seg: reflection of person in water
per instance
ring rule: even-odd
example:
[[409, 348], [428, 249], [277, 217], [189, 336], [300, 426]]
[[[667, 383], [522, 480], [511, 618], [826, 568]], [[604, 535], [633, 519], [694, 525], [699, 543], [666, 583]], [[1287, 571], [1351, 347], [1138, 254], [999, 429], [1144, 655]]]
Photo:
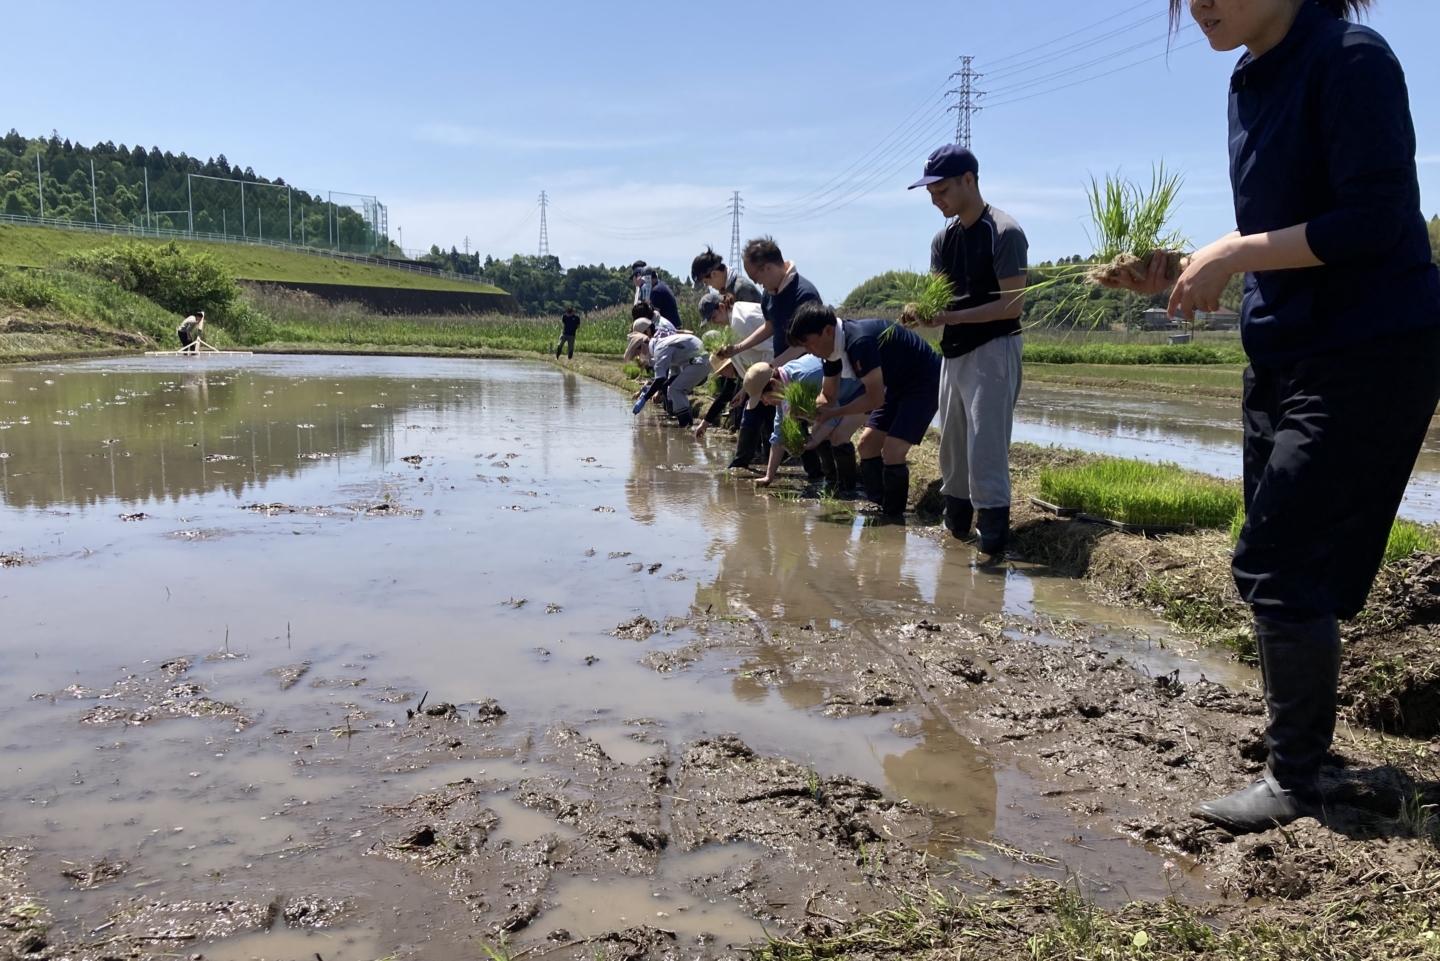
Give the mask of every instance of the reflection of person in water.
[[177, 336], [181, 345], [181, 352], [197, 353], [199, 348], [199, 341], [205, 325], [205, 311], [198, 311], [194, 314], [186, 317], [177, 329]]

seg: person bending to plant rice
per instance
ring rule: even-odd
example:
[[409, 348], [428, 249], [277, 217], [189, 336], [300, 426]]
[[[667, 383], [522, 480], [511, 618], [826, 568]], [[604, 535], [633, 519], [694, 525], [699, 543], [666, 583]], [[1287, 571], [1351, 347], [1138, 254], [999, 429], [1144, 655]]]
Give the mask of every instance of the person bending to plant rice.
[[[786, 397], [795, 397], [795, 386], [809, 387], [817, 397], [823, 388], [823, 363], [818, 357], [807, 354], [778, 367], [764, 362], [755, 364], [745, 373], [744, 390], [747, 408], [754, 408], [763, 403], [776, 409], [776, 425], [770, 439], [770, 451], [765, 474], [755, 482], [758, 487], [769, 487], [775, 480], [786, 452], [782, 436], [782, 426], [787, 419], [794, 423], [815, 418], [816, 410], [800, 411]], [[815, 422], [805, 437], [804, 450], [816, 452], [824, 468], [827, 495], [837, 497], [848, 497], [858, 487], [858, 468], [856, 447], [850, 440], [866, 421], [865, 413]], [[838, 391], [840, 405], [851, 403], [865, 391], [859, 380], [840, 379]]]
[[[721, 294], [712, 291], [704, 295], [699, 302], [698, 308], [703, 324], [714, 325], [716, 335], [728, 331], [728, 340], [720, 346], [741, 342], [764, 324], [763, 310], [758, 302], [739, 301], [732, 293]], [[721, 386], [703, 418], [698, 421], [694, 430], [696, 439], [702, 439], [708, 427], [717, 425], [726, 409], [740, 402], [736, 399], [739, 380], [749, 366], [759, 363], [768, 363], [773, 360], [773, 347], [769, 341], [764, 341], [756, 347], [730, 358], [716, 370]], [[709, 338], [713, 333], [707, 332], [704, 337]]]
[[204, 330], [205, 320], [204, 311], [198, 311], [194, 314], [186, 317], [177, 328], [177, 336], [181, 345], [180, 352], [191, 352], [198, 353], [199, 347], [198, 343]]
[[[879, 504], [883, 515], [893, 520], [902, 520], [909, 498], [908, 450], [921, 441], [937, 411], [941, 370], [939, 355], [918, 334], [898, 324], [881, 320], [839, 320], [832, 308], [813, 301], [800, 306], [790, 324], [789, 342], [824, 361], [823, 384], [815, 415], [818, 422], [865, 413], [869, 415], [858, 444], [860, 482], [869, 499]], [[841, 379], [858, 379], [865, 391], [849, 404], [840, 402]]]
[[[1353, 21], [1373, 0], [1188, 0], [1190, 12], [1216, 51], [1247, 47], [1231, 78], [1229, 144], [1238, 230], [1185, 258], [1168, 304], [1171, 316], [1215, 309], [1230, 277], [1245, 272], [1242, 340], [1252, 363], [1244, 376], [1244, 489], [1247, 517], [1234, 553], [1233, 574], [1241, 595], [1252, 607], [1268, 712], [1269, 760], [1261, 780], [1233, 794], [1196, 805], [1193, 814], [1237, 832], [1261, 831], [1306, 816], [1325, 817], [1323, 765], [1333, 739], [1341, 645], [1337, 620], [1360, 613], [1381, 562], [1389, 532], [1440, 395], [1440, 285], [1420, 208], [1414, 127], [1401, 65], [1380, 34]], [[1108, 284], [1148, 294], [1167, 289], [1165, 253], [1154, 254], [1145, 280], [1115, 278]], [[1171, 30], [1178, 29], [1184, 0], [1170, 0]]]
[[[666, 397], [666, 410], [677, 418], [678, 424], [682, 429], [692, 426], [694, 418], [690, 407], [689, 392], [697, 388], [707, 380], [709, 372], [701, 339], [690, 333], [677, 333], [669, 336], [653, 338], [647, 346], [653, 363], [652, 380], [641, 394], [647, 399], [662, 394]], [[637, 405], [634, 412], [638, 414], [644, 403]]]
[[1015, 219], [984, 202], [978, 183], [979, 163], [973, 152], [959, 145], [945, 145], [931, 153], [922, 177], [908, 189], [924, 186], [947, 223], [932, 240], [931, 273], [948, 279], [956, 296], [948, 308], [923, 321], [927, 327], [944, 327], [940, 348], [943, 356], [939, 398], [940, 462], [946, 506], [945, 525], [958, 540], [968, 538], [973, 520], [977, 529], [981, 554], [1003, 555], [1009, 535], [1011, 494], [1008, 458], [1013, 430], [1013, 414], [1022, 383], [1021, 317], [1027, 280], [1028, 240]]

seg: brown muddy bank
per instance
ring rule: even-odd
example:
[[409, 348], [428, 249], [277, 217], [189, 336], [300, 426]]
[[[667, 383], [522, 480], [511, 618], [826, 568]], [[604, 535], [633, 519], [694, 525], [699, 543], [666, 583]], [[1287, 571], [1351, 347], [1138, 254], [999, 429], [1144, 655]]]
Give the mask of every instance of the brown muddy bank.
[[[1440, 800], [1440, 743], [1399, 742], [1347, 730], [1325, 774], [1332, 805], [1329, 828], [1308, 823], [1241, 840], [1185, 816], [1189, 802], [1253, 778], [1263, 760], [1263, 709], [1254, 692], [1172, 675], [1147, 676], [1143, 645], [1119, 649], [1088, 628], [1008, 617], [981, 622], [910, 610], [878, 628], [828, 628], [691, 612], [654, 632], [620, 624], [636, 659], [668, 678], [717, 662], [746, 687], [822, 697], [826, 716], [933, 717], [951, 726], [996, 770], [1012, 769], [1033, 783], [1027, 815], [1048, 820], [1049, 835], [984, 834], [984, 798], [929, 762], [905, 796], [754, 749], [732, 734], [679, 741], [662, 721], [625, 717], [625, 735], [603, 747], [582, 717], [536, 728], [514, 722], [500, 702], [428, 703], [372, 680], [309, 676], [305, 663], [253, 671], [290, 692], [371, 689], [366, 700], [307, 701], [282, 724], [248, 715], [233, 692], [207, 683], [203, 659], [174, 656], [98, 690], [75, 686], [45, 695], [70, 704], [68, 724], [125, 731], [198, 719], [228, 751], [250, 750], [341, 783], [422, 775], [435, 786], [358, 809], [343, 795], [279, 802], [285, 837], [254, 857], [252, 883], [228, 875], [154, 892], [142, 878], [143, 845], [127, 858], [124, 841], [87, 864], [38, 862], [24, 844], [0, 848], [0, 958], [81, 959], [239, 956], [276, 957], [266, 945], [302, 945], [325, 958], [473, 956], [472, 938], [519, 955], [582, 959], [809, 957], [1019, 957], [1123, 956], [1400, 957], [1426, 950], [1440, 877], [1433, 809]], [[39, 872], [59, 872], [87, 896], [84, 913], [34, 897], [27, 882]], [[337, 879], [353, 871], [388, 872], [394, 894], [356, 898]], [[425, 904], [424, 913], [402, 918], [401, 904]]]

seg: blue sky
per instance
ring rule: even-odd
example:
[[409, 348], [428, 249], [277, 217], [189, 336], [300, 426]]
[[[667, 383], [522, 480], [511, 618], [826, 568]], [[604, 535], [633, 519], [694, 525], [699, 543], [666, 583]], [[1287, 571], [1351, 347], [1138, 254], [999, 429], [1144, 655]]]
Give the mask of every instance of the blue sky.
[[[8, 93], [3, 126], [88, 141], [107, 140], [227, 158], [309, 189], [373, 193], [386, 202], [407, 248], [464, 244], [496, 256], [536, 252], [540, 190], [551, 196], [550, 245], [563, 263], [651, 261], [681, 274], [706, 242], [729, 251], [729, 194], [740, 189], [746, 206], [743, 235], [771, 234], [832, 302], [882, 269], [926, 265], [929, 240], [941, 222], [921, 191], [907, 192], [928, 150], [954, 136], [938, 98], [962, 54], [974, 54], [989, 107], [975, 119], [974, 136], [986, 197], [1026, 227], [1035, 261], [1086, 251], [1083, 187], [1089, 176], [1119, 169], [1143, 176], [1159, 158], [1186, 175], [1180, 226], [1199, 243], [1232, 229], [1225, 154], [1225, 83], [1234, 59], [1184, 35], [1165, 58], [1163, 0], [893, 0], [889, 3], [602, 4], [535, 0], [521, 4], [403, 5], [353, 0], [347, 3], [83, 3], [11, 5], [0, 82]], [[1387, 36], [1407, 69], [1417, 126], [1426, 215], [1440, 212], [1440, 73], [1440, 4], [1430, 0], [1379, 0], [1371, 24]]]

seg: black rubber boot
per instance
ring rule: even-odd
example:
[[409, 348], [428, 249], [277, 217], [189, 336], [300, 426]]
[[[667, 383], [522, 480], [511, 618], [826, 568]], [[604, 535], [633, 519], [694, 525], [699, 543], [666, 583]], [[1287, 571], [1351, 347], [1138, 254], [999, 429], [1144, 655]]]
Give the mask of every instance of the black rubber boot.
[[907, 464], [883, 465], [883, 498], [881, 502], [882, 512], [888, 520], [902, 520], [908, 503], [910, 491], [910, 474]]
[[736, 389], [736, 381], [731, 378], [721, 378], [719, 388], [708, 408], [704, 417], [705, 422], [713, 427], [720, 423], [722, 415], [726, 412], [729, 402], [733, 399]]
[[858, 487], [858, 467], [855, 447], [853, 442], [831, 448], [836, 471], [836, 497], [843, 499], [853, 498]]
[[738, 436], [735, 457], [728, 466], [729, 469], [748, 468], [752, 464], [760, 438], [760, 431], [756, 425], [741, 425]]
[[688, 428], [694, 425], [695, 420], [691, 408], [688, 407], [676, 413], [677, 421], [677, 426], [681, 428]]
[[1002, 556], [1008, 544], [1009, 536], [1010, 507], [981, 509], [976, 512], [976, 529], [978, 536], [978, 548], [981, 553], [994, 556]]
[[1270, 722], [1266, 734], [1270, 755], [1264, 775], [1251, 786], [1219, 799], [1198, 803], [1191, 813], [1238, 834], [1264, 831], [1308, 815], [1323, 819], [1323, 800], [1319, 787], [1319, 769], [1331, 746], [1335, 724], [1341, 645], [1337, 619], [1333, 616], [1296, 621], [1256, 617], [1256, 630]]
[[974, 519], [974, 510], [972, 502], [968, 499], [953, 497], [946, 495], [945, 525], [955, 538], [962, 540], [968, 538]]
[[814, 449], [820, 461], [824, 480], [824, 496], [833, 497], [838, 489], [837, 470], [832, 446], [828, 440], [822, 442]]
[[884, 465], [882, 456], [860, 459], [858, 470], [859, 481], [867, 498], [873, 502], [879, 504], [883, 498], [884, 483], [883, 478]]
[[799, 458], [806, 473], [807, 482], [813, 483], [823, 479], [825, 473], [821, 456], [816, 449], [804, 450]]

